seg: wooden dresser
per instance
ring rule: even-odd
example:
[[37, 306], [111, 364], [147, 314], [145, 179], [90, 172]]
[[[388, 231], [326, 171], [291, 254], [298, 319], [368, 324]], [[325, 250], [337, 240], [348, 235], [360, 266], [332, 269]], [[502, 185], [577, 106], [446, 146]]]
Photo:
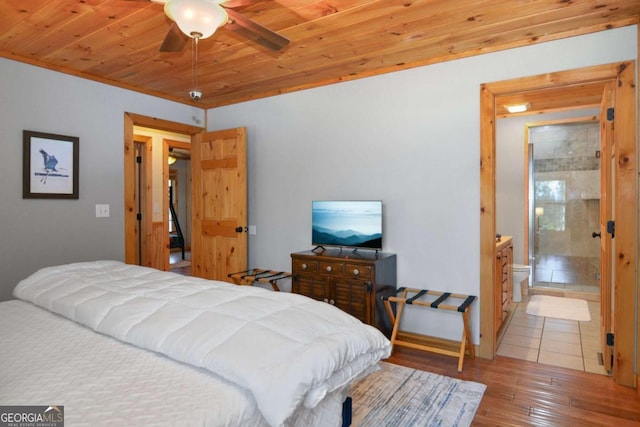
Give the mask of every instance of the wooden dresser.
[[375, 326], [386, 334], [390, 335], [391, 327], [380, 297], [396, 292], [396, 254], [377, 253], [367, 250], [361, 250], [354, 252], [350, 249], [329, 249], [322, 253], [315, 253], [311, 251], [292, 253], [292, 291], [335, 306], [359, 319], [363, 322]]
[[496, 241], [496, 245], [495, 300], [495, 331], [497, 333], [508, 315], [513, 296], [513, 277], [512, 273], [513, 253], [513, 245], [511, 236], [502, 236], [499, 241]]

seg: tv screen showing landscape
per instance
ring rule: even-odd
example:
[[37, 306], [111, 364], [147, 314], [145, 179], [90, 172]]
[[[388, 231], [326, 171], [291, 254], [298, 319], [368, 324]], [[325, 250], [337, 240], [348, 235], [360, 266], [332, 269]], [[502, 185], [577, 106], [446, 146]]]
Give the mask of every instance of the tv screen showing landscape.
[[333, 246], [378, 249], [382, 249], [382, 201], [312, 201], [312, 244], [319, 246]]

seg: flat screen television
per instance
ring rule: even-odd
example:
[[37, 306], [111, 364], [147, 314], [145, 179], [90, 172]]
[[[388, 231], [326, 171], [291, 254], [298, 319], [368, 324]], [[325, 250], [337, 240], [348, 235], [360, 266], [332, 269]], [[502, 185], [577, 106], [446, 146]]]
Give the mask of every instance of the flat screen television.
[[317, 247], [332, 246], [382, 250], [382, 201], [312, 201], [312, 244]]

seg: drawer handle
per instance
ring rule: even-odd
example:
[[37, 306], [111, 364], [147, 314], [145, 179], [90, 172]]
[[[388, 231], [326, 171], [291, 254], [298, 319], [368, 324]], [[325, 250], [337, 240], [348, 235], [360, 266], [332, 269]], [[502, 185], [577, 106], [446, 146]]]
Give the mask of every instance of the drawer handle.
[[360, 273], [358, 269], [354, 269], [353, 272], [354, 275], [356, 276], [360, 274]]
[[322, 300], [326, 303], [327, 303], [330, 301], [326, 298], [325, 298]]
[[307, 264], [305, 263], [304, 262], [301, 266], [302, 269], [305, 270], [308, 268]]
[[334, 305], [335, 305], [335, 302], [332, 298], [329, 302], [329, 304]]
[[332, 271], [332, 267], [331, 266], [327, 266], [326, 269], [327, 272], [331, 272]]

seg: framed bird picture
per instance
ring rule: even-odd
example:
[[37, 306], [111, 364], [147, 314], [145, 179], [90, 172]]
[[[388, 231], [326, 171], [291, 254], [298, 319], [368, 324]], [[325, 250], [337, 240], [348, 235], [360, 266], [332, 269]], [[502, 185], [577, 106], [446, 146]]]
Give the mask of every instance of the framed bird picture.
[[77, 137], [23, 130], [23, 198], [70, 199], [78, 199], [79, 154], [79, 138]]

